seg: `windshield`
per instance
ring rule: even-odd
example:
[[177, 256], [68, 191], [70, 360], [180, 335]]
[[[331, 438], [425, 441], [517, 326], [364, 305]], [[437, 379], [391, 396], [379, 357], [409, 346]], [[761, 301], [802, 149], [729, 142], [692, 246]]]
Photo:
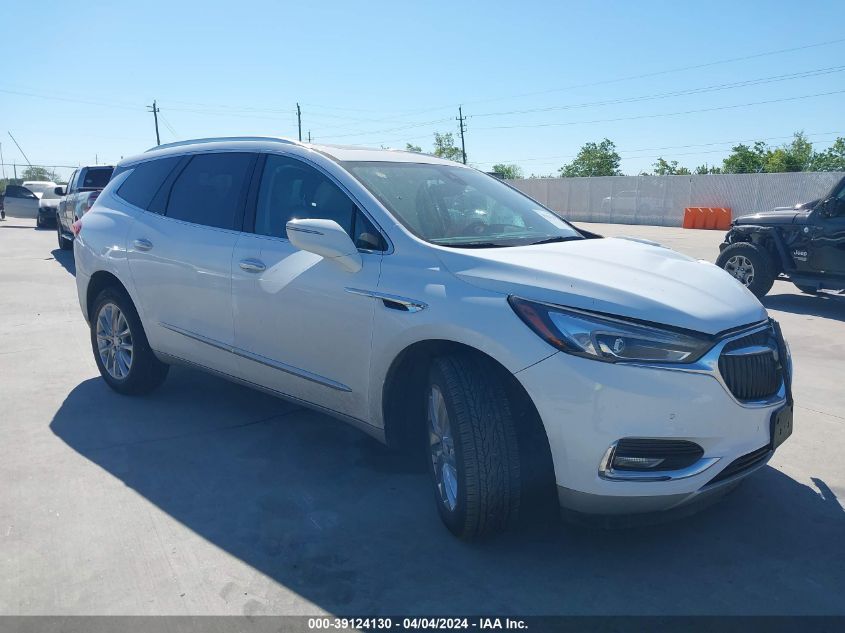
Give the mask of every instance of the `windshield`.
[[28, 182], [23, 185], [32, 192], [38, 195], [42, 194], [48, 190], [53, 188], [56, 186], [55, 183], [46, 183], [32, 182]]
[[343, 165], [406, 227], [420, 238], [441, 246], [480, 248], [514, 246], [582, 238], [576, 230], [557, 216], [497, 179], [472, 169], [446, 165], [390, 162], [347, 162]]

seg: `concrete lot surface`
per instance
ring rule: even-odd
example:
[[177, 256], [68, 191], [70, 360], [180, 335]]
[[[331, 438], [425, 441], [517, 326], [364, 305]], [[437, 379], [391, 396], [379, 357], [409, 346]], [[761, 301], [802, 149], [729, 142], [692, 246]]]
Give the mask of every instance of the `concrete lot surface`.
[[[34, 230], [30, 221], [0, 222], [0, 614], [298, 614], [327, 612], [343, 614], [467, 613], [552, 614], [845, 614], [845, 298], [802, 296], [792, 285], [779, 281], [764, 303], [782, 324], [795, 356], [795, 433], [766, 467], [718, 505], [694, 517], [654, 527], [612, 531], [542, 523], [481, 544], [459, 543], [442, 527], [423, 473], [348, 426], [284, 402], [194, 371], [174, 369], [163, 387], [148, 398], [127, 398], [113, 393], [98, 376], [76, 297], [72, 254], [57, 250], [55, 232]], [[656, 240], [696, 257], [714, 260], [722, 233], [638, 226], [588, 226], [605, 235], [629, 234]]]

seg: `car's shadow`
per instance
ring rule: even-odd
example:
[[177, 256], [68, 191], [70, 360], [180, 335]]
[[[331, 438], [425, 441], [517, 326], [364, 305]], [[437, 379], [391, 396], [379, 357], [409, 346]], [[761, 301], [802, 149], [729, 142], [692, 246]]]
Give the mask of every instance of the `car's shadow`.
[[76, 275], [75, 262], [74, 256], [72, 250], [64, 250], [57, 248], [51, 251], [52, 257], [69, 273], [74, 276]]
[[766, 308], [775, 310], [836, 320], [845, 321], [845, 296], [822, 292], [817, 295], [801, 294], [773, 294], [765, 296], [761, 301]]
[[[69, 394], [52, 421], [51, 430], [68, 445], [209, 542], [328, 612], [351, 614], [452, 613], [556, 614], [561, 613], [836, 613], [845, 610], [841, 598], [845, 580], [845, 511], [823, 480], [811, 488], [768, 466], [718, 505], [698, 515], [672, 523], [644, 528], [608, 531], [558, 524], [531, 527], [480, 543], [468, 544], [453, 538], [440, 523], [425, 474], [403, 456], [389, 453], [373, 440], [332, 419], [198, 372], [175, 368], [161, 389], [147, 398], [128, 398], [112, 393], [100, 378], [83, 381]], [[242, 608], [247, 613], [263, 613], [266, 606], [253, 600]]]

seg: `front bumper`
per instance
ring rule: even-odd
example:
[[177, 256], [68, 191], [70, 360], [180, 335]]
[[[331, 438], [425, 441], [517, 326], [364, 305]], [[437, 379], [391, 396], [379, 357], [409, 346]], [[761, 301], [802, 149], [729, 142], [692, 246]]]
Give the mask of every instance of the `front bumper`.
[[[668, 510], [716, 495], [753, 471], [763, 467], [771, 456], [771, 452], [728, 477], [711, 483], [737, 459], [770, 445], [770, 422], [772, 413], [786, 403], [786, 384], [770, 400], [751, 403], [738, 402], [719, 377], [718, 371], [683, 371], [644, 366], [603, 363], [573, 356], [560, 352], [518, 373], [517, 377], [529, 393], [543, 421], [551, 448], [560, 503], [565, 508], [586, 514], [633, 514]], [[600, 473], [610, 447], [621, 438], [681, 439], [694, 442], [704, 449], [701, 466], [664, 480], [615, 480]]]
[[57, 211], [55, 208], [45, 207], [40, 207], [38, 211], [38, 219], [43, 223], [48, 224], [52, 224], [56, 222], [57, 218]]

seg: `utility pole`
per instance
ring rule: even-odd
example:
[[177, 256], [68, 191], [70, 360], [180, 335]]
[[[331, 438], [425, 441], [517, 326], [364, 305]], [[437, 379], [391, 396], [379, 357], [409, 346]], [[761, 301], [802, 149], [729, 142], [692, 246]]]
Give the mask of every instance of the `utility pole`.
[[150, 109], [148, 110], [154, 114], [155, 129], [157, 145], [160, 145], [160, 141], [159, 128], [158, 124], [157, 113], [161, 110], [157, 107], [155, 99], [152, 106], [146, 106]]
[[308, 139], [309, 145], [311, 142], [311, 132], [312, 131], [308, 130]]
[[32, 167], [32, 165], [28, 158], [25, 154], [20, 146], [12, 135], [10, 131], [8, 133], [17, 147], [29, 166]]
[[462, 108], [463, 107], [459, 106], [459, 117], [455, 120], [459, 120], [461, 138], [462, 148], [462, 158], [463, 164], [467, 164], [467, 159], [465, 147], [465, 130], [466, 132], [465, 118], [462, 114]]
[[298, 139], [301, 143], [302, 139], [301, 113], [300, 105], [298, 102], [296, 105], [297, 114], [298, 128]]
[[2, 168], [2, 177], [5, 181], [6, 178], [5, 169], [5, 164], [3, 159], [2, 150], [2, 143], [0, 143], [0, 168]]

